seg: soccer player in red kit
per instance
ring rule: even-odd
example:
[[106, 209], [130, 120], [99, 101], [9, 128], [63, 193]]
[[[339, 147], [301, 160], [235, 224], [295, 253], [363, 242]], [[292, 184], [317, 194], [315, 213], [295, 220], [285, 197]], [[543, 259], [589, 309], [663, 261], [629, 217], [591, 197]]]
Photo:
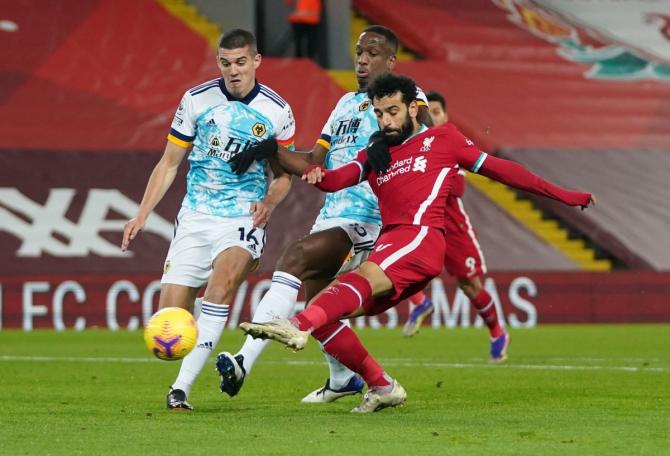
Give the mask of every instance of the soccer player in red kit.
[[[429, 129], [417, 122], [416, 88], [413, 79], [389, 73], [378, 77], [368, 89], [379, 125], [391, 150], [391, 166], [386, 172], [377, 173], [368, 165], [366, 150], [362, 150], [354, 161], [335, 170], [326, 171], [315, 165], [307, 169], [303, 179], [327, 192], [335, 191], [367, 180], [378, 198], [383, 227], [372, 254], [359, 268], [338, 278], [305, 309], [290, 320], [279, 319], [264, 323], [243, 323], [239, 326], [252, 337], [276, 340], [295, 350], [303, 349], [310, 334], [318, 340], [323, 336], [319, 329], [340, 319], [381, 313], [422, 289], [442, 270], [446, 246], [444, 233], [445, 215], [444, 202], [450, 191], [456, 174], [461, 166], [511, 186], [555, 199], [568, 205], [586, 207], [595, 202], [592, 194], [562, 189], [533, 174], [517, 163], [492, 157], [478, 149], [451, 124]], [[406, 392], [399, 382], [389, 376], [374, 358], [369, 354], [353, 331], [347, 326], [334, 335], [328, 334], [330, 351], [337, 359], [364, 379], [369, 388], [360, 405], [351, 411], [357, 413], [367, 413], [402, 404], [406, 399]]]

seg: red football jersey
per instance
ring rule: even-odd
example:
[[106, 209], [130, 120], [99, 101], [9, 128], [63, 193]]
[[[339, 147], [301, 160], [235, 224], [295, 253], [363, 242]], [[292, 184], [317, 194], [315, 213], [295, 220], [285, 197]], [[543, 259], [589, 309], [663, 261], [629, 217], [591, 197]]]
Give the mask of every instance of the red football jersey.
[[391, 165], [389, 170], [378, 175], [367, 163], [366, 150], [360, 151], [353, 162], [334, 170], [326, 170], [322, 181], [316, 186], [325, 191], [335, 191], [367, 180], [378, 199], [383, 225], [421, 225], [443, 229], [445, 222], [445, 204], [460, 167], [486, 176], [511, 186], [555, 199], [571, 206], [588, 206], [592, 196], [588, 193], [566, 190], [543, 179], [514, 162], [490, 156], [480, 150], [450, 122], [442, 126], [428, 129], [410, 138], [402, 144], [391, 148]]
[[[454, 184], [459, 167], [459, 162], [466, 162], [470, 168], [480, 157], [482, 152], [460, 133], [452, 123], [447, 126], [429, 129], [410, 138], [402, 144], [391, 148], [391, 165], [388, 171], [378, 175], [373, 169], [366, 173], [367, 180], [378, 198], [383, 226], [412, 224], [443, 228], [445, 224], [445, 201]], [[367, 160], [366, 151], [362, 150], [355, 159], [363, 166]]]

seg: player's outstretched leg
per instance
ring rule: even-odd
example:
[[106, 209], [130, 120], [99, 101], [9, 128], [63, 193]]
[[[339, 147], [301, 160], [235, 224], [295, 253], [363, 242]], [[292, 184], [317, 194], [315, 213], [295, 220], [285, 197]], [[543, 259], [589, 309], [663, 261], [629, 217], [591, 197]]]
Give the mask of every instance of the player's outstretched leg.
[[433, 303], [423, 292], [419, 292], [410, 298], [410, 300], [415, 306], [410, 313], [408, 320], [403, 329], [403, 335], [407, 337], [415, 335], [419, 330], [424, 320], [433, 313], [434, 309]]
[[276, 319], [266, 323], [259, 323], [247, 322], [240, 324], [240, 328], [248, 335], [257, 339], [274, 340], [281, 343], [294, 351], [300, 351], [305, 347], [309, 337], [310, 331], [302, 331], [290, 321], [286, 319]]

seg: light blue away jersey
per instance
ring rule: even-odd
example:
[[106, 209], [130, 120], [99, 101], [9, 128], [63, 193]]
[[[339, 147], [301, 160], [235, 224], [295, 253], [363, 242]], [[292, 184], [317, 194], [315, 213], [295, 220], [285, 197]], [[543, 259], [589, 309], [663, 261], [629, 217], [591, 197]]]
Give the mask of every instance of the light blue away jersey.
[[[349, 92], [340, 99], [331, 114], [322, 131], [320, 138], [317, 143], [329, 149], [324, 165], [326, 169], [336, 169], [353, 161], [359, 151], [367, 146], [370, 135], [379, 129], [373, 107], [366, 93], [356, 92]], [[381, 224], [381, 218], [376, 197], [366, 181], [361, 184], [332, 193], [326, 193], [324, 204], [318, 216], [323, 219], [334, 218], [345, 218], [363, 222]], [[421, 90], [417, 88], [417, 102], [428, 105], [425, 95]]]
[[236, 154], [248, 148], [254, 143], [274, 136], [281, 145], [293, 149], [295, 122], [289, 105], [278, 95], [266, 86], [256, 83], [251, 92], [243, 99], [236, 99], [226, 90], [223, 80], [219, 78], [194, 87], [184, 94], [173, 120], [168, 140], [182, 147], [194, 145], [188, 157], [190, 167], [187, 177], [187, 190], [182, 206], [206, 214], [224, 217], [236, 217], [249, 215], [250, 203], [261, 200], [265, 195], [267, 186], [266, 161], [253, 163], [248, 171], [239, 176], [232, 172], [228, 162]]

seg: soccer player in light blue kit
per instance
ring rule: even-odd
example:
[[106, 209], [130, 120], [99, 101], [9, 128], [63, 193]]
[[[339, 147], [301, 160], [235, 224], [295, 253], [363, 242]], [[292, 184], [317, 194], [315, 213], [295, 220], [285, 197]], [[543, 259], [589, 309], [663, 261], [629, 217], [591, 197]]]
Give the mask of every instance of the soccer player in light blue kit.
[[183, 359], [178, 376], [167, 394], [167, 408], [173, 410], [193, 410], [187, 400], [194, 382], [218, 342], [228, 317], [228, 304], [247, 275], [258, 262], [266, 241], [265, 225], [275, 207], [284, 199], [290, 188], [290, 177], [276, 162], [270, 161], [274, 177], [268, 187], [266, 173], [267, 161], [256, 162], [246, 173], [239, 175], [232, 172], [229, 161], [232, 157], [260, 141], [271, 137], [292, 151], [295, 124], [290, 107], [278, 94], [255, 80], [255, 73], [261, 62], [253, 33], [235, 28], [222, 36], [217, 51], [217, 61], [223, 77], [203, 83], [186, 92], [176, 112], [163, 156], [151, 174], [137, 216], [126, 223], [122, 245], [124, 251], [144, 226], [146, 219], [172, 183], [180, 163], [187, 154], [190, 166], [187, 178], [187, 192], [177, 219], [175, 233], [166, 258], [162, 280], [159, 308], [180, 307], [193, 311], [193, 303], [200, 288], [206, 284], [199, 321], [196, 347]]
[[[356, 268], [369, 253], [379, 235], [381, 220], [377, 199], [367, 183], [326, 195], [325, 203], [309, 235], [289, 246], [278, 261], [270, 288], [259, 304], [252, 318], [253, 322], [266, 322], [275, 317], [285, 318], [293, 311], [301, 285], [305, 286], [307, 301], [318, 294], [339, 273]], [[370, 26], [363, 31], [356, 45], [356, 73], [359, 91], [345, 94], [336, 105], [313, 149], [308, 154], [296, 154], [281, 150], [277, 153], [281, 165], [290, 173], [300, 176], [310, 164], [324, 164], [327, 169], [336, 169], [351, 162], [359, 151], [366, 147], [371, 134], [379, 130], [375, 114], [366, 92], [368, 83], [377, 76], [392, 70], [395, 64], [398, 41], [393, 31], [381, 26]], [[330, 374], [325, 385], [304, 397], [302, 402], [330, 402], [347, 395], [360, 393], [364, 385], [363, 379], [328, 354], [328, 343], [342, 331], [349, 330], [349, 321], [343, 321], [322, 328], [314, 336], [320, 341], [330, 368]], [[268, 341], [247, 338], [243, 346], [235, 356], [225, 351], [217, 356], [217, 368], [221, 377], [221, 390], [232, 396], [238, 393], [246, 376], [266, 346]], [[265, 141], [234, 158], [236, 170], [241, 172], [260, 155], [274, 155], [277, 149], [277, 142]], [[416, 95], [420, 108], [420, 122], [432, 126], [425, 96], [420, 90]], [[349, 255], [353, 255], [352, 259], [342, 266]]]

